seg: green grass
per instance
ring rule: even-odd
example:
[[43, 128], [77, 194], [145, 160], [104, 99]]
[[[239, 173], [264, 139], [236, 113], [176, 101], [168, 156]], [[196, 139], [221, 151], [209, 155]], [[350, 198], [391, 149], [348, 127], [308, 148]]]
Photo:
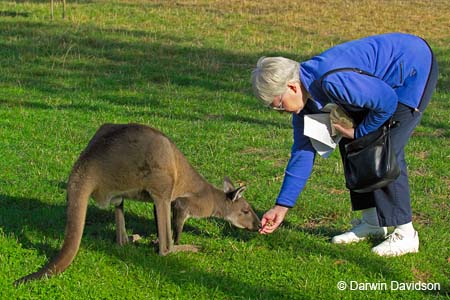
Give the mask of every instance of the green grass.
[[[449, 194], [450, 6], [446, 1], [134, 1], [68, 1], [68, 19], [51, 21], [48, 1], [0, 1], [0, 299], [416, 299], [449, 298], [450, 256]], [[289, 116], [270, 112], [260, 107], [252, 95], [249, 77], [256, 60], [262, 55], [283, 55], [301, 61], [337, 43], [367, 35], [392, 31], [416, 33], [427, 39], [437, 54], [441, 73], [436, 94], [408, 146], [407, 157], [410, 167], [414, 221], [421, 238], [421, 253], [395, 258], [380, 258], [370, 254], [370, 248], [379, 241], [372, 240], [355, 245], [341, 246], [329, 244], [330, 236], [349, 228], [349, 221], [359, 215], [351, 212], [338, 153], [327, 160], [318, 158], [312, 177], [294, 209], [289, 212], [284, 226], [268, 237], [238, 230], [221, 220], [189, 220], [181, 238], [182, 243], [192, 243], [202, 247], [201, 253], [179, 253], [160, 258], [150, 245], [155, 233], [151, 204], [127, 202], [125, 206], [128, 230], [145, 236], [141, 242], [121, 248], [114, 244], [114, 210], [100, 210], [91, 203], [80, 251], [73, 264], [62, 275], [14, 288], [12, 281], [36, 270], [59, 251], [65, 226], [65, 183], [72, 164], [100, 125], [107, 122], [121, 123], [136, 122], [157, 127], [166, 133], [207, 180], [220, 187], [224, 175], [247, 185], [246, 196], [260, 216], [272, 206], [280, 188], [292, 141], [292, 133]], [[340, 280], [364, 282], [420, 282], [440, 283], [442, 291], [340, 291], [335, 287]], [[62, 12], [59, 4], [54, 14]]]

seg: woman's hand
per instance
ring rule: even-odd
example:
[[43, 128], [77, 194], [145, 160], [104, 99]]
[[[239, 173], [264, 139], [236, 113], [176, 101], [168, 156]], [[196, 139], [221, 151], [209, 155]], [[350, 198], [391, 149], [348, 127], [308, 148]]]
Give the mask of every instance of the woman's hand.
[[277, 229], [284, 219], [287, 212], [288, 212], [289, 208], [281, 206], [275, 205], [273, 208], [266, 212], [262, 218], [261, 223], [261, 228], [259, 231], [260, 234], [266, 234], [271, 233]]
[[353, 128], [347, 128], [338, 123], [335, 123], [331, 125], [344, 137], [350, 139], [354, 139], [354, 135], [355, 129]]

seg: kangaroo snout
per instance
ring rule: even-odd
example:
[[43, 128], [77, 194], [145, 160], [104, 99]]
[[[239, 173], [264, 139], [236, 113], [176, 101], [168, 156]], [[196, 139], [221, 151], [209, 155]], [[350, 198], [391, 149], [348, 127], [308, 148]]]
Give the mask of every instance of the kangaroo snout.
[[257, 215], [255, 214], [250, 216], [234, 216], [236, 217], [230, 216], [232, 217], [227, 218], [230, 223], [236, 227], [238, 228], [245, 229], [251, 231], [255, 231], [259, 230], [260, 226], [260, 221]]
[[250, 226], [246, 227], [247, 230], [252, 231], [258, 231], [260, 229], [261, 223], [259, 218], [254, 211], [253, 213], [252, 211], [252, 221]]

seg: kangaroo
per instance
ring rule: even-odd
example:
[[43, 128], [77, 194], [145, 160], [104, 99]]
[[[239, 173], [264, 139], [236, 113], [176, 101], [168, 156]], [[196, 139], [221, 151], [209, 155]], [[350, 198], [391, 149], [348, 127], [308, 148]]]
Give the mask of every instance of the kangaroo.
[[[59, 254], [38, 271], [17, 280], [15, 285], [47, 276], [47, 277], [61, 273], [70, 265], [78, 252], [85, 224], [88, 201], [91, 196], [100, 208], [106, 208], [111, 204], [115, 206], [116, 242], [122, 246], [129, 241], [125, 227], [123, 204], [123, 198], [154, 202], [160, 255], [164, 256], [172, 252], [183, 251], [195, 251], [199, 249], [192, 245], [179, 245], [180, 235], [186, 220], [190, 217], [200, 218], [213, 216], [225, 219], [238, 228], [244, 228], [254, 231], [259, 229], [260, 220], [248, 203], [242, 196], [245, 187], [235, 188], [229, 179], [225, 177], [223, 190], [216, 188], [206, 181], [189, 163], [185, 157], [168, 137], [156, 129], [141, 124], [104, 124], [97, 131], [72, 168], [67, 185], [67, 220], [64, 241]], [[174, 240], [172, 236], [171, 218], [171, 210], [173, 210]]]

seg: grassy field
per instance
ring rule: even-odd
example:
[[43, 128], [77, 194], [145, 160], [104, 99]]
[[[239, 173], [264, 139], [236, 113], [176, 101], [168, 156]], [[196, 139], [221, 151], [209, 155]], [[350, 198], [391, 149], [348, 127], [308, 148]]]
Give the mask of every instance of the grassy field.
[[[49, 1], [0, 1], [0, 299], [409, 299], [449, 299], [450, 271], [449, 163], [450, 153], [450, 5], [447, 0], [437, 1], [322, 1], [208, 1], [68, 0], [67, 19], [61, 20], [61, 4], [56, 5], [55, 19], [51, 22]], [[261, 107], [251, 93], [250, 74], [259, 56], [281, 55], [301, 61], [338, 43], [368, 35], [394, 31], [419, 34], [430, 42], [440, 65], [438, 88], [407, 149], [415, 226], [420, 233], [421, 253], [395, 258], [379, 258], [369, 252], [378, 241], [371, 240], [354, 245], [331, 245], [330, 237], [347, 229], [358, 214], [351, 211], [338, 152], [327, 160], [318, 157], [312, 177], [294, 209], [290, 211], [282, 228], [268, 236], [242, 231], [221, 220], [188, 220], [181, 238], [181, 243], [191, 243], [203, 247], [200, 253], [179, 253], [159, 258], [150, 243], [156, 236], [151, 204], [125, 202], [128, 231], [145, 236], [138, 244], [119, 247], [114, 243], [114, 209], [100, 210], [91, 203], [80, 251], [73, 264], [62, 275], [14, 288], [13, 281], [39, 268], [60, 250], [65, 224], [65, 182], [74, 162], [100, 124], [137, 122], [159, 128], [166, 133], [206, 179], [221, 187], [224, 174], [248, 187], [246, 197], [260, 216], [272, 206], [280, 188], [292, 141], [291, 116], [271, 112]], [[338, 290], [339, 281], [366, 283], [440, 283], [440, 291]]]

